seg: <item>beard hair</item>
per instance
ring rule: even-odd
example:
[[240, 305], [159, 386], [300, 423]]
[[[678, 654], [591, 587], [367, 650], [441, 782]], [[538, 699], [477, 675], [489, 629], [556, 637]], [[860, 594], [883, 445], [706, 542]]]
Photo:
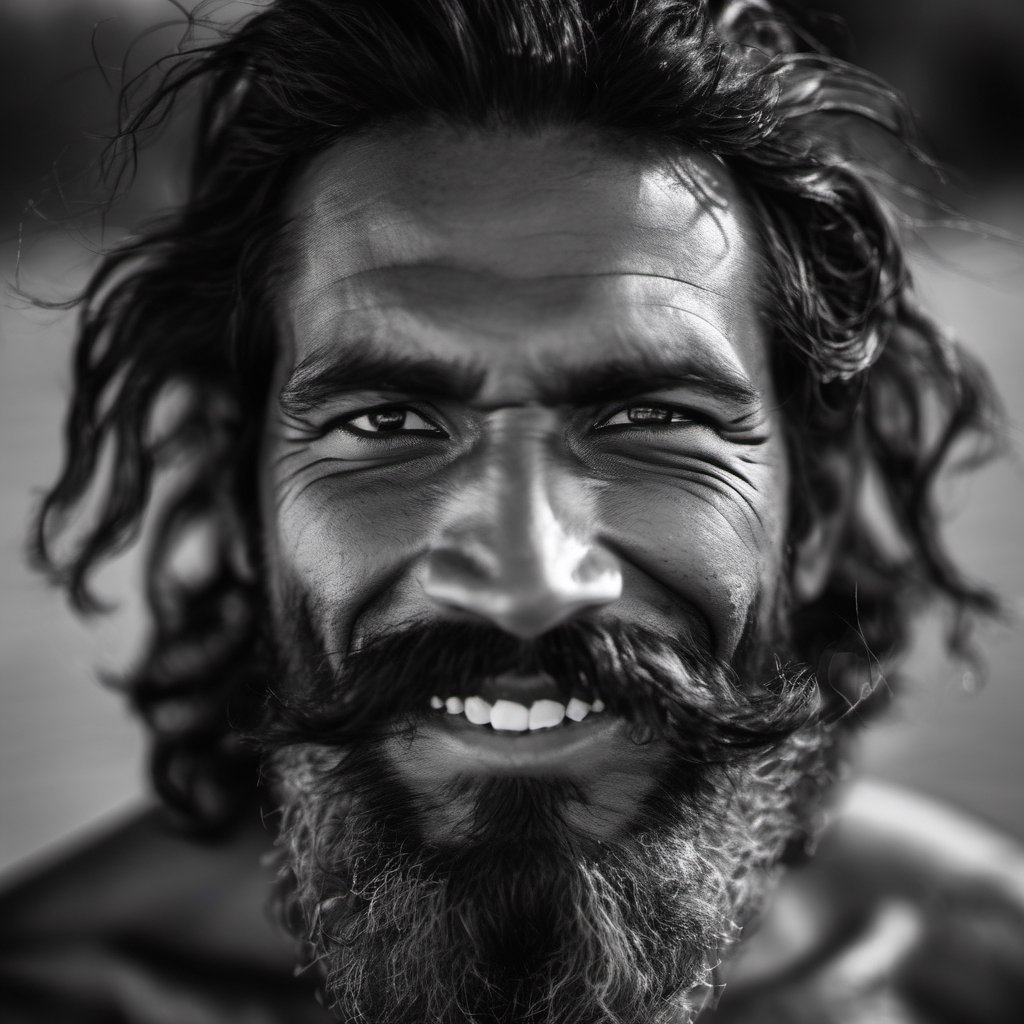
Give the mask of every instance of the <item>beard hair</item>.
[[[380, 748], [380, 735], [365, 722], [361, 738], [325, 743], [332, 727], [291, 720], [285, 742], [269, 743], [268, 765], [281, 809], [274, 906], [285, 927], [301, 944], [303, 962], [317, 971], [326, 1002], [340, 1020], [395, 1024], [467, 1024], [683, 1024], [714, 997], [716, 970], [745, 925], [758, 915], [788, 849], [813, 835], [831, 773], [832, 733], [807, 712], [800, 718], [794, 710], [784, 737], [779, 720], [763, 727], [771, 742], [742, 744], [723, 757], [720, 745], [680, 747], [659, 771], [632, 818], [611, 840], [597, 841], [569, 823], [567, 811], [588, 801], [585, 791], [567, 779], [503, 778], [461, 782], [443, 797], [468, 797], [476, 812], [467, 828], [449, 842], [426, 840], [422, 826], [427, 810], [390, 767]], [[713, 671], [691, 666], [686, 678], [700, 696], [694, 715], [724, 683]], [[776, 692], [791, 696], [807, 684], [792, 674], [776, 682]], [[325, 660], [305, 651], [306, 682]], [[679, 724], [678, 714], [649, 724], [655, 732]], [[658, 646], [639, 629], [635, 649]], [[621, 636], [596, 645], [604, 657]], [[597, 691], [614, 699], [603, 680]], [[481, 645], [493, 657], [494, 643]]]
[[[689, 1021], [714, 993], [714, 972], [747, 922], [758, 915], [792, 837], [812, 832], [792, 796], [799, 787], [824, 786], [824, 746], [817, 735], [805, 735], [756, 763], [719, 768], [695, 791], [692, 779], [676, 780], [692, 796], [683, 807], [670, 771], [664, 774], [628, 831], [616, 844], [596, 844], [568, 834], [564, 824], [545, 839], [508, 835], [454, 853], [415, 843], [411, 828], [397, 826], [402, 786], [369, 750], [355, 758], [318, 747], [289, 747], [272, 759], [284, 792], [279, 841], [276, 910], [290, 932], [301, 939], [305, 961], [317, 968], [328, 1004], [342, 1021], [365, 1020], [381, 1024], [464, 1024], [473, 1020], [509, 1024], [647, 1024]], [[481, 793], [505, 817], [528, 815], [555, 820], [556, 805], [572, 798], [547, 781], [493, 780], [502, 793]], [[672, 822], [662, 821], [657, 804], [673, 807]], [[394, 786], [386, 808], [378, 797]]]

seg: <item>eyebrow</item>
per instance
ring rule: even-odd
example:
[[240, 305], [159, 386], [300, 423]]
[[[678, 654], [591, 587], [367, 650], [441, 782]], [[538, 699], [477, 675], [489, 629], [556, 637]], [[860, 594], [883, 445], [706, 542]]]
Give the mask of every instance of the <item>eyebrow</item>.
[[[441, 400], [469, 402], [478, 396], [486, 383], [487, 369], [477, 361], [392, 352], [364, 339], [332, 352], [320, 350], [310, 354], [294, 368], [278, 397], [283, 412], [296, 416], [307, 413], [340, 394], [373, 389]], [[625, 358], [614, 358], [590, 366], [540, 367], [531, 376], [542, 402], [552, 405], [565, 404], [579, 407], [681, 387], [731, 406], [758, 407], [762, 396], [742, 372], [716, 360], [685, 355], [672, 358], [653, 354], [639, 354]]]
[[367, 389], [387, 390], [443, 400], [468, 401], [480, 393], [486, 378], [486, 370], [473, 361], [445, 359], [415, 354], [401, 354], [387, 351], [364, 339], [328, 354], [321, 350], [311, 353], [296, 366], [279, 394], [279, 402], [283, 411], [292, 415], [307, 413], [339, 394]]
[[546, 369], [543, 376], [538, 379], [540, 393], [545, 400], [578, 406], [593, 405], [611, 400], [682, 387], [728, 405], [755, 406], [761, 403], [761, 395], [743, 373], [719, 361], [705, 357], [698, 359], [689, 354], [668, 358], [647, 353], [625, 358], [618, 358], [583, 367], [559, 367]]

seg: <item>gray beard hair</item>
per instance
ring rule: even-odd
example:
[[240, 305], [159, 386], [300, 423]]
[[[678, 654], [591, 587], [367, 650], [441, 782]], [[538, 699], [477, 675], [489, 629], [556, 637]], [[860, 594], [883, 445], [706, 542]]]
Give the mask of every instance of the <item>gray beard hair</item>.
[[274, 908], [286, 929], [300, 942], [304, 964], [318, 973], [326, 1003], [340, 1020], [398, 1024], [686, 1024], [715, 998], [717, 969], [772, 890], [786, 849], [815, 835], [831, 776], [832, 736], [824, 727], [809, 725], [767, 753], [725, 765], [677, 765], [657, 780], [653, 791], [615, 841], [591, 842], [558, 825], [567, 795], [543, 780], [500, 780], [511, 808], [530, 816], [534, 808], [553, 829], [489, 834], [486, 842], [443, 849], [424, 844], [404, 819], [411, 808], [394, 795], [399, 784], [374, 755], [307, 744], [282, 748], [268, 759], [281, 807]]

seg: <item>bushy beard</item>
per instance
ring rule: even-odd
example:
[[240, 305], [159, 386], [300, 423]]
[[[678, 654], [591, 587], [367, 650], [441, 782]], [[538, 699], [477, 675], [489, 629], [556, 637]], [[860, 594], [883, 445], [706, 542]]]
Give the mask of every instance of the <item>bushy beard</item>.
[[[301, 684], [309, 698], [269, 708], [263, 734], [281, 808], [276, 905], [284, 924], [301, 942], [305, 960], [318, 972], [327, 1002], [340, 1020], [395, 1024], [467, 1024], [649, 1024], [690, 1021], [714, 991], [715, 971], [746, 923], [758, 913], [786, 850], [812, 834], [829, 772], [830, 736], [817, 719], [812, 680], [777, 666], [761, 685], [744, 679], [690, 643], [666, 639], [639, 626], [570, 624], [530, 644], [478, 627], [439, 625], [405, 630], [348, 658], [340, 679], [327, 679], [323, 650], [307, 617], [288, 658], [293, 694]], [[381, 740], [397, 729], [415, 730], [417, 717], [443, 676], [445, 693], [472, 693], [483, 675], [512, 667], [583, 685], [633, 722], [636, 742], [665, 741], [671, 752], [633, 815], [610, 839], [597, 840], [574, 824], [589, 798], [585, 788], [566, 778], [501, 777], [456, 781], [440, 797], [474, 809], [447, 839], [428, 838], [423, 801], [403, 783], [382, 753]]]

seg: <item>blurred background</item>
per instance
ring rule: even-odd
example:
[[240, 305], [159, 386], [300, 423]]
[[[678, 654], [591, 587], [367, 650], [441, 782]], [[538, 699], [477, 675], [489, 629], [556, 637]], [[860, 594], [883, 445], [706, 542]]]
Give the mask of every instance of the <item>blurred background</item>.
[[[24, 542], [30, 510], [60, 463], [60, 427], [68, 389], [73, 313], [34, 308], [19, 292], [66, 301], [84, 281], [98, 251], [176, 200], [187, 148], [180, 123], [148, 143], [137, 180], [101, 224], [86, 212], [96, 197], [93, 167], [117, 121], [117, 95], [122, 83], [183, 41], [183, 14], [195, 0], [0, 0], [0, 275], [5, 283], [0, 305], [0, 873], [17, 874], [80, 834], [146, 801], [143, 736], [98, 672], [123, 668], [137, 651], [145, 626], [135, 595], [139, 560], [131, 553], [100, 576], [99, 590], [119, 603], [115, 613], [82, 623], [25, 563]], [[1024, 234], [1024, 3], [1005, 0], [790, 0], [807, 29], [845, 57], [887, 78], [908, 94], [930, 147], [946, 164], [972, 215], [1005, 231]], [[909, 662], [903, 697], [887, 722], [866, 735], [861, 758], [864, 770], [931, 793], [1024, 839], [1024, 635], [1018, 620], [983, 635], [989, 677], [980, 684], [941, 656], [941, 622], [926, 620]], [[1020, 454], [1024, 447], [1024, 248], [970, 233], [925, 228], [914, 242], [916, 276], [925, 302], [988, 365], [1010, 414], [1012, 455], [968, 480], [949, 481], [947, 536], [963, 565], [1002, 592], [1012, 612], [1024, 610], [1024, 477]], [[222, 25], [252, 13], [259, 3], [221, 0], [203, 10]], [[82, 213], [82, 227], [57, 226], [52, 221], [69, 211]]]

